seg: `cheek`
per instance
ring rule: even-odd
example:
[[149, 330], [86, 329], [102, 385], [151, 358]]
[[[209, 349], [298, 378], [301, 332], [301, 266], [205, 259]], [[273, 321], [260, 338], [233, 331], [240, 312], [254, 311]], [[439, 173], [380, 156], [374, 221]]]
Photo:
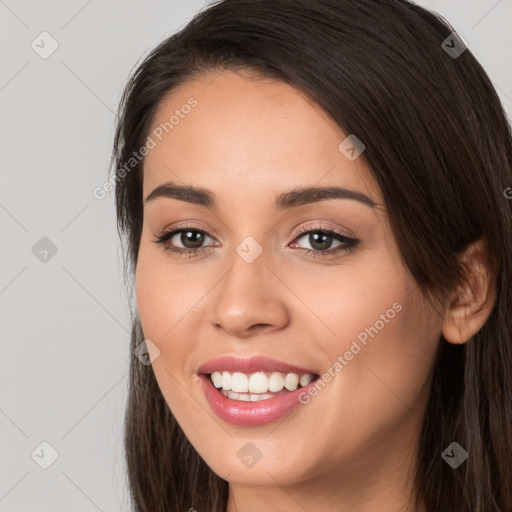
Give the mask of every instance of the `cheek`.
[[377, 342], [371, 362], [375, 374], [382, 377], [381, 385], [387, 386], [398, 395], [399, 399], [408, 404], [413, 404], [422, 390], [430, 375], [436, 350], [440, 340], [441, 325], [438, 318], [430, 314], [418, 290], [401, 297], [402, 309], [383, 331], [382, 338]]
[[348, 354], [351, 358], [341, 372], [343, 378], [336, 384], [343, 386], [344, 406], [354, 413], [352, 427], [358, 424], [384, 432], [395, 427], [412, 409], [419, 418], [427, 396], [429, 379], [436, 350], [439, 341], [438, 326], [431, 322], [425, 306], [416, 292], [411, 293], [410, 289], [390, 294], [382, 293], [368, 304], [365, 314], [360, 316], [358, 324], [352, 328], [343, 343], [343, 352], [338, 350], [337, 354]]
[[325, 372], [330, 372], [331, 389], [339, 399], [339, 408], [334, 408], [330, 411], [332, 424], [339, 424], [340, 417], [350, 410], [353, 422], [343, 427], [348, 430], [355, 429], [352, 433], [354, 440], [357, 436], [356, 425], [366, 425], [367, 429], [377, 428], [378, 423], [394, 425], [410, 406], [422, 404], [426, 384], [429, 378], [432, 363], [439, 340], [440, 326], [436, 317], [430, 315], [413, 278], [400, 263], [399, 259], [392, 259], [384, 253], [380, 257], [345, 270], [330, 280], [328, 285], [308, 288], [308, 304], [330, 329], [323, 339], [316, 337], [326, 356]]
[[150, 333], [157, 340], [171, 339], [176, 331], [176, 326], [193, 313], [193, 309], [203, 293], [201, 281], [197, 277], [197, 273], [193, 274], [185, 269], [185, 266], [180, 268], [167, 265], [164, 257], [156, 251], [143, 250], [142, 245], [139, 254], [136, 275], [136, 295], [139, 314], [146, 337], [150, 337]]
[[162, 257], [152, 251], [145, 251], [142, 245], [139, 254], [135, 282], [137, 304], [140, 320], [145, 338], [151, 340], [158, 349], [158, 357], [152, 361], [152, 368], [157, 382], [167, 404], [182, 426], [188, 429], [186, 420], [190, 412], [191, 405], [188, 394], [183, 391], [186, 384], [183, 373], [190, 344], [189, 339], [183, 330], [192, 307], [198, 300], [198, 291], [186, 283], [180, 272], [171, 274]]
[[179, 395], [180, 386], [188, 377], [191, 370], [189, 356], [195, 345], [191, 341], [202, 317], [201, 312], [201, 300], [207, 291], [203, 280], [198, 278], [198, 272], [192, 270], [192, 265], [169, 265], [164, 255], [153, 249], [141, 245], [138, 260], [135, 283], [137, 304], [140, 320], [145, 338], [150, 340], [158, 347], [159, 357], [153, 362], [153, 371], [169, 404], [176, 402], [172, 397]]
[[326, 272], [303, 272], [299, 279], [297, 275], [289, 275], [287, 280], [294, 283], [294, 291], [298, 297], [303, 298], [308, 308], [302, 311], [301, 322], [311, 318], [310, 325], [316, 332], [315, 340], [324, 350], [330, 361], [336, 360], [337, 356], [351, 349], [353, 340], [358, 340], [361, 347], [365, 347], [365, 340], [369, 346], [369, 340], [391, 330], [389, 326], [400, 321], [400, 309], [404, 299], [413, 287], [412, 280], [401, 265], [399, 259], [392, 258], [385, 247], [375, 247], [360, 256], [346, 259], [345, 263]]

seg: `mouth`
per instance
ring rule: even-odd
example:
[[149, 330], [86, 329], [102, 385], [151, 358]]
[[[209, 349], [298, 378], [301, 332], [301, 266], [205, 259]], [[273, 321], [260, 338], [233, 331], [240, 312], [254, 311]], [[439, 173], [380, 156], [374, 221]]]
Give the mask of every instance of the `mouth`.
[[[260, 426], [273, 422], [287, 415], [301, 403], [301, 394], [307, 394], [310, 387], [314, 386], [319, 376], [311, 373], [306, 377], [290, 374], [273, 376], [277, 371], [267, 376], [265, 372], [256, 372], [250, 375], [233, 373], [223, 371], [221, 375], [222, 379], [222, 386], [224, 386], [224, 377], [228, 383], [231, 376], [231, 389], [227, 390], [222, 387], [215, 387], [214, 378], [219, 385], [220, 377], [214, 372], [210, 374], [199, 374], [200, 382], [207, 401], [212, 411], [221, 419], [230, 424], [243, 427]], [[245, 382], [262, 386], [249, 388], [249, 391], [233, 391], [233, 383], [236, 389], [246, 389]], [[259, 393], [251, 392], [250, 389], [263, 389], [266, 385], [269, 389]], [[286, 383], [279, 391], [269, 391], [276, 388], [282, 382]], [[312, 374], [313, 378], [307, 385], [300, 385], [301, 377], [303, 383], [311, 379]], [[286, 388], [286, 384], [290, 387], [296, 387], [292, 391]], [[299, 382], [295, 386], [291, 386], [299, 378]], [[271, 387], [275, 384], [275, 388]]]
[[259, 426], [273, 422], [287, 415], [301, 403], [301, 395], [307, 393], [309, 388], [315, 385], [320, 376], [315, 370], [302, 368], [280, 361], [259, 356], [248, 358], [241, 358], [234, 356], [226, 356], [211, 361], [201, 366], [197, 372], [203, 392], [212, 411], [225, 422], [238, 426]]

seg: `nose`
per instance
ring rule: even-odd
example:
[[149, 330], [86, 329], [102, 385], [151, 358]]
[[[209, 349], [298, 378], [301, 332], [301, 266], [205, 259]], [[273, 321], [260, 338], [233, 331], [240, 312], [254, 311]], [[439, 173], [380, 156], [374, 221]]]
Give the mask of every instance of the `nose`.
[[233, 256], [231, 269], [227, 273], [216, 288], [216, 293], [213, 297], [213, 322], [215, 327], [234, 337], [243, 339], [280, 330], [286, 327], [290, 321], [290, 315], [286, 303], [286, 288], [271, 269], [267, 266], [269, 262], [265, 250], [257, 259], [250, 263], [246, 261], [236, 253]]

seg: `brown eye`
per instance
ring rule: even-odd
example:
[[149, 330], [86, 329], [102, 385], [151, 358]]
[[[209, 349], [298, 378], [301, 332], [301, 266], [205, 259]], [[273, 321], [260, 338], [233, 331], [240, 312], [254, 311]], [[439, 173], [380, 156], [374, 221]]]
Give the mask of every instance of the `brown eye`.
[[179, 235], [178, 239], [182, 245], [183, 244], [184, 248], [189, 248], [194, 249], [200, 247], [204, 241], [205, 233], [199, 231], [193, 230], [182, 230], [175, 234]]
[[321, 232], [310, 232], [309, 234], [301, 236], [300, 238], [306, 237], [306, 239], [313, 250], [317, 250], [321, 251], [325, 250], [330, 249], [335, 239], [334, 236]]
[[161, 244], [164, 248], [165, 251], [167, 251], [178, 254], [186, 254], [190, 256], [197, 254], [203, 249], [202, 245], [204, 244], [206, 238], [211, 238], [205, 231], [197, 228], [189, 227], [190, 228], [184, 227], [162, 232], [158, 234], [154, 243]]
[[[304, 238], [311, 248], [303, 247], [307, 254], [319, 257], [332, 255], [344, 250], [351, 250], [356, 246], [359, 241], [355, 239], [334, 231], [326, 229], [313, 228], [308, 230], [301, 230], [301, 235], [295, 238], [296, 241]], [[340, 242], [334, 249], [330, 249], [335, 241]], [[298, 242], [294, 242], [295, 247]]]

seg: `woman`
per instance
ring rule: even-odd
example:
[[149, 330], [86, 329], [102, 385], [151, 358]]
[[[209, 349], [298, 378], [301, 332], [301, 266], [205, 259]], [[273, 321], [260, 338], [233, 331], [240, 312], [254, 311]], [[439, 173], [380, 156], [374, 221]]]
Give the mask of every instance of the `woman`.
[[132, 504], [136, 511], [332, 511], [503, 512], [512, 510], [512, 288], [512, 215], [506, 192], [512, 184], [512, 143], [509, 123], [488, 77], [463, 42], [441, 18], [406, 0], [224, 0], [203, 10], [187, 26], [154, 49], [131, 76], [121, 102], [113, 158], [118, 226], [126, 245], [126, 270], [137, 294], [130, 348], [139, 356], [146, 348], [150, 359], [132, 358], [125, 441]]

